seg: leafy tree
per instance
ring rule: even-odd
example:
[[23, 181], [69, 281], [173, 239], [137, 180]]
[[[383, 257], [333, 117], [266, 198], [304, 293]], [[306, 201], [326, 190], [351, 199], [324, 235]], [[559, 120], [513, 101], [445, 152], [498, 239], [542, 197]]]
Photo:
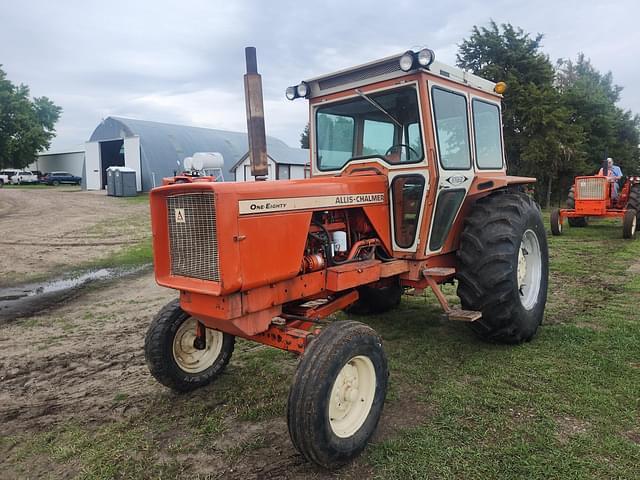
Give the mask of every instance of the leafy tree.
[[55, 135], [55, 124], [63, 110], [46, 97], [30, 98], [29, 87], [21, 83], [18, 87], [6, 78], [6, 74], [0, 67], [0, 168], [12, 167], [17, 168], [22, 168], [35, 160], [39, 152], [48, 148], [52, 139]]
[[300, 144], [302, 149], [309, 149], [309, 132], [310, 126], [308, 122], [300, 136]]
[[594, 68], [581, 52], [575, 61], [562, 59], [557, 62], [557, 77], [556, 84], [567, 105], [572, 111], [572, 121], [581, 127], [586, 136], [585, 149], [589, 164], [585, 173], [590, 173], [599, 168], [605, 155], [611, 156], [624, 172], [640, 173], [640, 158], [638, 147], [640, 140], [639, 130], [640, 124], [640, 117], [616, 106], [623, 88], [614, 84], [611, 72], [603, 74]]
[[553, 182], [563, 175], [573, 175], [581, 166], [585, 155], [583, 147], [584, 133], [579, 125], [572, 123], [572, 110], [554, 87], [554, 68], [547, 55], [541, 51], [542, 33], [534, 37], [520, 29], [508, 24], [498, 25], [492, 20], [488, 27], [473, 27], [471, 36], [460, 43], [457, 58], [458, 66], [495, 82], [504, 81], [508, 87], [503, 99], [503, 122], [505, 151], [510, 173], [536, 176], [539, 180], [536, 191], [538, 200], [550, 201]]

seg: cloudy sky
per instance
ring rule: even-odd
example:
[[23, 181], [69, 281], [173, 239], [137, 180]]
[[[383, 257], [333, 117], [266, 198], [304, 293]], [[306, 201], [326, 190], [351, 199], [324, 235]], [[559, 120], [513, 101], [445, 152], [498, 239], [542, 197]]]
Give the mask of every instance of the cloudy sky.
[[102, 118], [112, 115], [246, 132], [243, 88], [244, 46], [257, 46], [259, 70], [263, 77], [267, 133], [298, 147], [298, 137], [307, 120], [306, 101], [288, 102], [284, 97], [285, 88], [303, 79], [361, 63], [423, 45], [431, 47], [440, 61], [454, 63], [458, 43], [469, 35], [473, 25], [485, 25], [492, 19], [499, 23], [508, 22], [527, 31], [544, 33], [543, 49], [553, 58], [573, 58], [582, 51], [601, 72], [612, 71], [615, 83], [624, 87], [620, 106], [640, 114], [640, 27], [640, 4], [637, 0], [611, 1], [467, 1], [429, 2], [423, 0], [292, 2], [274, 1], [214, 0], [167, 1], [163, 0], [3, 1], [0, 5], [0, 64], [14, 83], [28, 83], [34, 96], [48, 96], [64, 109], [52, 147], [58, 150], [84, 143]]

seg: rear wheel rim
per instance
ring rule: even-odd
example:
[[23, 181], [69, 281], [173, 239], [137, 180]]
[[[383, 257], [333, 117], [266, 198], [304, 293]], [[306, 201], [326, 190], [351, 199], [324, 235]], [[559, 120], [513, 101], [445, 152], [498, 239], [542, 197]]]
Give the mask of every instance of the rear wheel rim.
[[540, 246], [536, 233], [533, 230], [529, 229], [524, 232], [518, 252], [517, 278], [519, 295], [521, 304], [525, 309], [530, 310], [536, 305], [540, 290], [540, 286], [542, 277], [542, 262]]
[[329, 417], [331, 429], [335, 435], [341, 438], [347, 438], [353, 436], [364, 424], [371, 410], [376, 390], [376, 374], [374, 365], [368, 357], [360, 355], [354, 357], [345, 364], [338, 374], [332, 388], [329, 403]]
[[173, 340], [172, 351], [174, 359], [179, 368], [185, 372], [194, 374], [199, 373], [205, 370], [215, 363], [221, 353], [223, 344], [223, 333], [219, 331], [205, 328], [206, 341], [205, 348], [200, 350], [195, 347], [197, 321], [194, 317], [190, 317], [181, 324], [176, 333]]
[[637, 217], [634, 215], [632, 219], [631, 228], [631, 236], [634, 236], [637, 226]]

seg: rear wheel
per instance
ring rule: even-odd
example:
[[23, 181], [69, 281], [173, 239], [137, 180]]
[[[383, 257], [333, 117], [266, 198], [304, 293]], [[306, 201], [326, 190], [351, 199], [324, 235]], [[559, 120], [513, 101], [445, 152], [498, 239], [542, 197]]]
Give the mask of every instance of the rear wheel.
[[628, 209], [625, 213], [623, 220], [623, 238], [628, 239], [633, 239], [636, 233], [638, 221], [638, 214], [636, 210], [632, 209]]
[[289, 394], [287, 412], [287, 421], [292, 442], [298, 451], [309, 460], [326, 468], [336, 468], [348, 462], [362, 451], [376, 428], [382, 411], [387, 389], [388, 368], [380, 337], [369, 327], [356, 321], [337, 321], [324, 328], [317, 338], [312, 341], [301, 358]]
[[629, 200], [628, 198], [627, 208], [635, 210], [637, 213], [637, 217], [640, 221], [640, 184], [634, 184], [630, 186]]
[[163, 307], [153, 320], [145, 336], [145, 358], [151, 374], [162, 384], [176, 391], [189, 391], [209, 384], [223, 371], [230, 359], [234, 348], [235, 340], [234, 336], [212, 329], [205, 329], [205, 342], [202, 346], [196, 336], [197, 320], [181, 309], [179, 300], [175, 300]]
[[53, 180], [51, 184], [54, 186], [56, 186], [60, 185], [60, 182], [57, 180]]
[[[588, 226], [588, 217], [568, 217], [567, 219], [570, 226], [572, 227], [576, 227], [580, 228]], [[575, 210], [575, 186], [571, 186], [567, 199], [567, 208]]]
[[553, 209], [550, 215], [550, 221], [551, 231], [554, 236], [562, 235], [562, 224], [560, 218], [560, 213], [559, 209]]
[[503, 343], [518, 343], [530, 340], [535, 334], [542, 320], [547, 296], [548, 272], [548, 249], [545, 231], [539, 207], [526, 195], [509, 192], [497, 192], [477, 201], [465, 222], [458, 253], [459, 262], [458, 279], [458, 292], [463, 308], [482, 312], [482, 318], [470, 324], [473, 330], [483, 339]]
[[400, 304], [403, 292], [404, 291], [399, 282], [398, 278], [393, 278], [385, 284], [377, 286], [370, 286], [366, 285], [358, 288], [359, 298], [357, 301], [345, 309], [345, 312], [360, 315], [384, 313], [396, 307]]

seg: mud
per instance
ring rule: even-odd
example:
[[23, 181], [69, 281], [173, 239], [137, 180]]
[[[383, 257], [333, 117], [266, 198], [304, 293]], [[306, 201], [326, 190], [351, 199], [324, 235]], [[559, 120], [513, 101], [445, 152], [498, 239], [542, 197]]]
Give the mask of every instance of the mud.
[[151, 265], [128, 268], [107, 268], [92, 270], [61, 278], [10, 287], [0, 288], [0, 325], [24, 317], [35, 314], [44, 310], [49, 310], [63, 302], [77, 295], [87, 286], [137, 274], [145, 270], [150, 271]]

